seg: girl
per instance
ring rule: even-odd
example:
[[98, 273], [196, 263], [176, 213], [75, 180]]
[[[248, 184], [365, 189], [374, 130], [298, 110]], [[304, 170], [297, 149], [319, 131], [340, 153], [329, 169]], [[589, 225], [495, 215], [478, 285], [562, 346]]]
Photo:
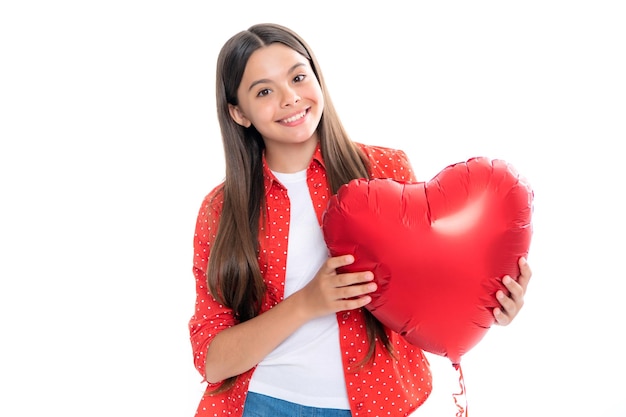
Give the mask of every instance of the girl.
[[[307, 44], [295, 32], [276, 24], [259, 24], [239, 33], [226, 42], [218, 56], [216, 89], [218, 114], [226, 160], [225, 181], [208, 194], [199, 211], [194, 238], [194, 271], [197, 295], [195, 313], [189, 323], [195, 365], [209, 386], [197, 409], [197, 416], [342, 416], [408, 416], [427, 399], [431, 391], [431, 373], [423, 352], [377, 321], [365, 307], [376, 289], [372, 272], [340, 273], [336, 270], [355, 261], [350, 254], [330, 258], [319, 226], [328, 199], [341, 185], [357, 178], [390, 178], [403, 181], [417, 181], [404, 151], [353, 143], [345, 131], [331, 101], [318, 62]], [[510, 294], [497, 293], [502, 308], [493, 310], [497, 324], [507, 325], [523, 306], [523, 296], [532, 272], [524, 260], [520, 259], [521, 274], [517, 282], [508, 276], [503, 280]]]

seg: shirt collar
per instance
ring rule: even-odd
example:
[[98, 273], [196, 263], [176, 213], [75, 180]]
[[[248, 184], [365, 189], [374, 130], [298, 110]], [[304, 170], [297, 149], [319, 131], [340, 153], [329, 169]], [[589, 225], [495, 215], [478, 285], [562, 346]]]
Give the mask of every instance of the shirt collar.
[[[267, 163], [265, 154], [265, 150], [263, 150], [262, 156], [263, 172], [264, 180], [265, 196], [269, 193], [274, 183], [279, 186], [282, 187], [279, 181], [274, 175], [270, 169]], [[319, 142], [318, 142], [316, 147], [310, 164], [308, 168], [310, 170], [314, 165], [318, 165], [325, 170], [325, 165], [322, 156], [321, 148]]]

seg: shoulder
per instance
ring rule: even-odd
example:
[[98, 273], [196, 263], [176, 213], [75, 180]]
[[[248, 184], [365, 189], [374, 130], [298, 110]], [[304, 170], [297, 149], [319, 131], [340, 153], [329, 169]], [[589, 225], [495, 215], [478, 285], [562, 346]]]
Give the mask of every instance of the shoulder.
[[212, 189], [204, 198], [201, 205], [198, 216], [199, 218], [203, 217], [220, 215], [219, 214], [222, 210], [224, 201], [223, 184], [222, 182], [221, 184]]
[[357, 145], [367, 158], [370, 164], [370, 174], [372, 178], [390, 178], [402, 181], [415, 181], [415, 177], [413, 171], [410, 161], [405, 151], [398, 149], [380, 146], [357, 143]]

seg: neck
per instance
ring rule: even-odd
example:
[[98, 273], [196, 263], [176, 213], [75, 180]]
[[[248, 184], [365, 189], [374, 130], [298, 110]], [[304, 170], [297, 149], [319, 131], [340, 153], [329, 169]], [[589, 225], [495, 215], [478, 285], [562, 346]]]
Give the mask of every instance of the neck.
[[273, 143], [269, 146], [266, 146], [265, 155], [267, 164], [272, 171], [283, 173], [293, 173], [301, 171], [305, 169], [309, 166], [317, 145], [317, 138], [313, 137], [304, 143], [288, 144], [281, 143], [279, 144]]

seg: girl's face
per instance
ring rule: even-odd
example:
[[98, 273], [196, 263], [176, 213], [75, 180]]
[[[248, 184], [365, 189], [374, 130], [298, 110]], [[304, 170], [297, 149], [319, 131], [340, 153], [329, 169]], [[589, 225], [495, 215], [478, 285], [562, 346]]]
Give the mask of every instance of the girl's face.
[[248, 60], [237, 94], [239, 103], [237, 106], [229, 105], [230, 114], [237, 124], [247, 127], [253, 125], [262, 136], [267, 149], [278, 149], [288, 146], [317, 141], [316, 130], [321, 118], [324, 106], [323, 95], [319, 84], [307, 59], [292, 49], [280, 43], [275, 43], [255, 51]]

